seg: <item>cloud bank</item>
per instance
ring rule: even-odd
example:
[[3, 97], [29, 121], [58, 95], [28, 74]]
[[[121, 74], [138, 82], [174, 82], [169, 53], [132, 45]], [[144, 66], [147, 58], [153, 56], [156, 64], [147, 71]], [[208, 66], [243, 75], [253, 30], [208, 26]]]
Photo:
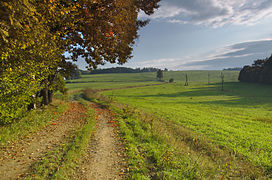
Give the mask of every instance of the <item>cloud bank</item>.
[[148, 60], [140, 62], [135, 62], [134, 67], [148, 67], [167, 68], [173, 70], [221, 70], [225, 68], [243, 67], [243, 66], [252, 64], [254, 60], [261, 59], [265, 58], [270, 56], [272, 52], [272, 40], [260, 40], [258, 41], [252, 41], [240, 43], [218, 49], [212, 52], [205, 56], [201, 56], [201, 55], [193, 57], [177, 58], [169, 58]]
[[262, 40], [258, 41], [254, 41], [235, 44], [218, 50], [211, 54], [210, 56], [202, 58], [195, 59], [195, 60], [191, 59], [190, 61], [180, 65], [176, 65], [176, 69], [198, 69], [199, 66], [203, 67], [200, 69], [218, 69], [238, 67], [242, 67], [246, 65], [250, 65], [252, 64], [254, 60], [261, 59], [265, 58], [270, 56], [272, 52], [272, 40]]
[[272, 0], [166, 0], [161, 3], [161, 7], [150, 17], [145, 16], [143, 13], [140, 13], [139, 18], [148, 18], [160, 20], [164, 20], [171, 23], [177, 23], [203, 25], [216, 27], [220, 27], [227, 24], [244, 25], [251, 25], [256, 24], [260, 20], [272, 16]]

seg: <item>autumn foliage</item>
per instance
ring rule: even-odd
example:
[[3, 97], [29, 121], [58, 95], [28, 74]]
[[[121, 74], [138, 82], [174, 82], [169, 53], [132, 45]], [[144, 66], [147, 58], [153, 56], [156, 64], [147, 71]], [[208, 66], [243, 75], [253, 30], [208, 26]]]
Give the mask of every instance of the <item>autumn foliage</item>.
[[137, 20], [138, 12], [143, 11], [149, 15], [153, 13], [155, 8], [158, 8], [158, 0], [71, 0], [1, 0], [0, 5], [0, 123], [8, 123], [22, 115], [25, 111], [27, 106], [34, 103], [41, 102], [44, 104], [50, 103], [50, 99], [54, 90], [63, 89], [63, 87], [59, 87], [58, 83], [64, 84], [62, 76], [68, 76], [72, 72], [74, 68], [72, 64], [67, 62], [64, 53], [69, 53], [69, 58], [75, 61], [80, 57], [84, 58], [89, 65], [89, 68], [92, 69], [107, 62], [123, 64], [131, 57], [132, 49], [135, 40], [138, 36], [137, 31], [147, 22]]

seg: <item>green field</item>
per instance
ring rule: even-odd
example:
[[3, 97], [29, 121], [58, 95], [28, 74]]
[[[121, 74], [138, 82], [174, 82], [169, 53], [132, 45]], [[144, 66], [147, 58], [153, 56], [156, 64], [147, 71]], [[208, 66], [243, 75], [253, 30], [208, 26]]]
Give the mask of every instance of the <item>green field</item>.
[[127, 74], [123, 73], [125, 74], [111, 74], [91, 75], [82, 75], [82, 78], [74, 80], [69, 81], [65, 82], [67, 83], [66, 86], [67, 87], [71, 90], [76, 90], [88, 88], [97, 89], [105, 89], [118, 88], [130, 86], [134, 86], [150, 84], [158, 84], [158, 83], [154, 77], [155, 77], [155, 73], [147, 73]]
[[[119, 88], [133, 86], [138, 86], [154, 84], [159, 84], [163, 82], [157, 82], [156, 76], [156, 72], [151, 72], [149, 73], [131, 73], [109, 74], [87, 75], [82, 75], [82, 78], [74, 80], [70, 80], [66, 81], [66, 86], [71, 90], [90, 88], [95, 89], [104, 89]], [[177, 82], [181, 82], [185, 81], [185, 75], [188, 74], [189, 82], [195, 82], [208, 83], [208, 75], [210, 75], [210, 83], [220, 82], [220, 75], [221, 71], [183, 71], [181, 72], [175, 71], [164, 72], [164, 79], [167, 83], [171, 77]], [[236, 71], [224, 71], [225, 81], [228, 82], [237, 82], [238, 72]]]
[[[234, 177], [230, 174], [238, 174], [240, 173], [233, 173], [237, 168], [241, 171], [240, 177], [245, 177], [242, 171], [252, 171], [246, 168], [255, 167], [257, 172], [250, 172], [249, 178], [271, 177], [272, 171], [272, 104], [271, 85], [265, 85], [241, 83], [238, 82], [238, 72], [234, 71], [224, 71], [224, 91], [221, 91], [220, 75], [220, 71], [187, 71], [189, 72], [170, 72], [164, 73], [164, 79], [174, 78], [177, 83], [162, 83], [155, 80], [155, 73], [124, 74], [92, 75], [86, 76], [67, 85], [70, 89], [91, 88], [101, 89], [120, 88], [101, 92], [107, 96], [111, 96], [116, 102], [125, 104], [156, 117], [158, 124], [162, 125], [160, 121], [164, 122], [169, 125], [166, 133], [168, 137], [161, 142], [168, 144], [169, 147], [184, 148], [182, 151], [183, 155], [187, 153], [189, 158], [198, 159], [199, 168], [194, 170], [196, 174], [200, 174], [193, 178], [198, 178], [217, 177], [220, 173], [224, 178], [225, 174], [221, 172], [227, 171], [228, 177]], [[182, 145], [171, 144], [171, 134], [175, 137], [178, 133], [182, 137], [189, 136], [196, 142], [195, 138], [200, 140], [199, 144], [206, 144], [205, 148], [195, 149], [195, 145], [185, 140], [181, 140]], [[189, 81], [189, 86], [184, 86], [185, 74], [188, 73]], [[161, 85], [129, 88], [123, 87], [138, 86], [161, 83]], [[220, 152], [226, 155], [212, 155], [210, 154]], [[210, 82], [208, 85], [208, 74], [210, 74]], [[156, 131], [160, 132], [159, 125]], [[160, 171], [165, 172], [167, 168]], [[172, 176], [177, 178], [182, 176]], [[173, 177], [169, 175], [164, 177]]]

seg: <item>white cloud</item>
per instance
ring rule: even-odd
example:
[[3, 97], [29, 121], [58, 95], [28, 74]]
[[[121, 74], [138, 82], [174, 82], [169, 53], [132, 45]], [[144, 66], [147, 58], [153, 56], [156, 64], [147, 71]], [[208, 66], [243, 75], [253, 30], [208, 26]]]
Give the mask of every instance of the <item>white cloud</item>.
[[193, 65], [191, 66], [182, 66], [179, 68], [174, 70], [201, 70], [208, 69], [211, 67], [208, 65]]
[[271, 53], [272, 41], [271, 39], [267, 39], [263, 40], [251, 41], [240, 43], [235, 44], [217, 49], [212, 52], [208, 53], [205, 55], [199, 55], [191, 56], [180, 58], [165, 58], [149, 60], [137, 61], [130, 62], [124, 66], [137, 67], [154, 67], [163, 69], [166, 68], [173, 70], [221, 70], [225, 68], [241, 67], [252, 64], [254, 60], [258, 59], [262, 59], [270, 56]]
[[156, 10], [154, 14], [151, 17], [147, 15], [142, 11], [140, 11], [139, 16], [139, 18], [147, 18], [158, 19], [162, 19], [174, 17], [180, 14], [182, 10], [182, 9], [176, 6], [168, 4], [169, 3], [163, 3], [163, 7], [158, 9], [159, 10]]
[[202, 67], [202, 69], [219, 69], [235, 67], [243, 67], [244, 65], [248, 65], [252, 64], [254, 60], [261, 59], [268, 57], [271, 55], [272, 40], [268, 39], [269, 40], [250, 41], [236, 44], [219, 49], [213, 52], [209, 55], [205, 57], [197, 56], [199, 57], [192, 57], [188, 58], [185, 62], [178, 64], [177, 65], [175, 69], [192, 69], [192, 67]]
[[[147, 59], [129, 61], [122, 66], [135, 68], [138, 67], [154, 67], [163, 69], [167, 68], [171, 70], [221, 70], [224, 68], [241, 67], [252, 64], [254, 60], [261, 59], [265, 58], [270, 56], [272, 51], [272, 39], [260, 39], [262, 40], [249, 41], [226, 46], [222, 48], [216, 49], [214, 51], [203, 54], [197, 54], [193, 56], [181, 57], [174, 58], [170, 57], [169, 58]], [[85, 69], [84, 66], [85, 62], [83, 60], [77, 62], [80, 68]], [[118, 65], [109, 63], [104, 66], [100, 68], [116, 67]]]
[[[222, 26], [226, 24], [245, 25], [251, 25], [256, 23], [263, 18], [267, 18], [272, 16], [272, 0], [166, 0], [161, 3], [161, 7], [151, 16], [147, 18], [156, 19], [163, 19], [171, 23], [180, 23], [184, 24], [188, 23], [200, 25], [205, 25], [209, 26], [218, 27]], [[139, 17], [142, 18], [148, 17], [141, 13]]]
[[181, 20], [177, 19], [172, 19], [168, 20], [169, 23], [173, 23], [176, 24], [174, 23], [183, 24], [188, 24], [188, 22], [186, 21]]
[[142, 61], [135, 64], [136, 66], [134, 67], [154, 67], [163, 69], [166, 68], [172, 69], [176, 67], [179, 60], [174, 58], [160, 58], [162, 59], [157, 59]]

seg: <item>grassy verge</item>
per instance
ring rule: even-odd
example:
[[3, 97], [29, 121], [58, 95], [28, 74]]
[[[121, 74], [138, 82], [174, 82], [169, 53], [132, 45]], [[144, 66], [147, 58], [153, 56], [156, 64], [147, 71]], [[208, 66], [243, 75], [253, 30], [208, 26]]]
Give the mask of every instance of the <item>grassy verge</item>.
[[165, 179], [196, 179], [209, 178], [213, 179], [230, 178], [257, 178], [264, 177], [263, 170], [260, 168], [253, 165], [243, 157], [213, 143], [212, 141], [205, 137], [181, 126], [172, 121], [156, 117], [133, 108], [124, 107], [122, 108], [112, 107], [112, 109], [116, 114], [116, 120], [120, 126], [120, 134], [124, 141], [127, 152], [130, 171], [129, 173], [132, 179], [150, 179], [154, 178]]
[[95, 126], [94, 115], [95, 111], [89, 108], [87, 102], [81, 100], [81, 103], [85, 106], [87, 110], [87, 114], [85, 124], [77, 130], [73, 132], [61, 143], [56, 146], [53, 150], [48, 152], [42, 159], [33, 165], [32, 169], [31, 174], [28, 175], [27, 179], [69, 179], [75, 173], [77, 165], [79, 164], [79, 160], [84, 152], [88, 144], [91, 135], [94, 130]]
[[112, 110], [116, 113], [115, 117], [120, 126], [119, 132], [124, 141], [125, 148], [127, 152], [128, 158], [129, 170], [129, 174], [131, 179], [151, 179], [155, 178], [164, 179], [196, 179], [201, 177], [197, 161], [196, 161], [185, 155], [180, 153], [174, 146], [171, 146], [164, 141], [157, 132], [154, 131], [152, 124], [144, 122], [137, 116], [137, 112], [130, 111], [128, 108], [120, 109], [112, 106]]
[[16, 142], [18, 139], [23, 137], [29, 134], [37, 131], [42, 127], [46, 125], [53, 119], [58, 118], [61, 114], [63, 112], [68, 108], [68, 104], [65, 102], [56, 100], [53, 104], [48, 106], [48, 108], [42, 109], [32, 110], [23, 118], [19, 121], [12, 123], [12, 124], [0, 127], [0, 145], [2, 146], [6, 146], [12, 142]]
[[109, 108], [112, 101], [112, 98], [110, 97], [105, 96], [99, 93], [99, 91], [94, 89], [88, 88], [89, 89], [84, 89], [80, 95], [80, 97], [88, 101], [91, 101], [99, 104], [105, 108]]

